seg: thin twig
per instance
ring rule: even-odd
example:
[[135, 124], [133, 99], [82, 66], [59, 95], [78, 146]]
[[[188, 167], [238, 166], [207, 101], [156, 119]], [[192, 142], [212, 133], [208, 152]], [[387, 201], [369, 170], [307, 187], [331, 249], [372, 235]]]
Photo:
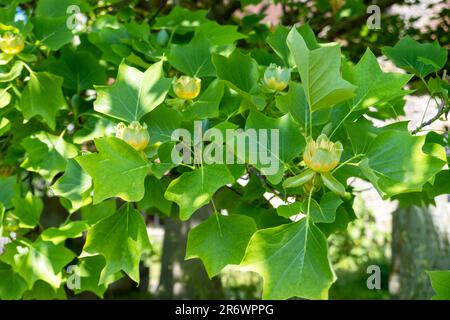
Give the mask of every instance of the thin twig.
[[434, 116], [425, 122], [421, 123], [417, 128], [410, 132], [413, 134], [415, 134], [421, 131], [421, 129], [422, 129], [427, 126], [430, 125], [437, 120], [443, 115], [449, 112], [450, 111], [450, 107], [446, 106], [444, 101], [443, 100], [441, 104], [438, 108], [438, 111], [435, 116]]

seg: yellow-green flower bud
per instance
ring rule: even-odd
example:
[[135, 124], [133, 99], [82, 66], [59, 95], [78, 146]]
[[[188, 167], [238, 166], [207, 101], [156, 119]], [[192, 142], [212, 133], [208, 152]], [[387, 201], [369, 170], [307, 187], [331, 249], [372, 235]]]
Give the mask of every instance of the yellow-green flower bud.
[[135, 149], [139, 151], [144, 149], [148, 144], [150, 139], [146, 124], [142, 125], [138, 121], [134, 121], [128, 126], [120, 122], [116, 127], [116, 137], [121, 139], [125, 141], [129, 144]]
[[24, 40], [22, 36], [18, 34], [12, 34], [14, 33], [8, 31], [1, 37], [0, 38], [0, 49], [4, 52], [2, 53], [13, 55], [20, 53], [24, 48], [25, 44]]
[[264, 76], [264, 82], [266, 86], [270, 89], [280, 91], [284, 90], [288, 86], [290, 79], [290, 70], [287, 68], [283, 68], [272, 63], [265, 71]]
[[338, 164], [340, 160], [343, 150], [343, 145], [339, 142], [334, 142], [330, 141], [326, 135], [322, 134], [315, 141], [310, 138], [306, 146], [303, 156], [304, 161], [307, 166], [313, 170], [317, 172], [328, 172], [334, 169]]
[[195, 98], [199, 95], [201, 88], [201, 79], [195, 77], [185, 76], [180, 76], [173, 84], [173, 89], [176, 95], [180, 98], [186, 100], [191, 100]]
[[169, 36], [168, 32], [164, 29], [161, 29], [158, 33], [156, 37], [156, 42], [160, 47], [164, 47], [166, 46], [168, 42]]

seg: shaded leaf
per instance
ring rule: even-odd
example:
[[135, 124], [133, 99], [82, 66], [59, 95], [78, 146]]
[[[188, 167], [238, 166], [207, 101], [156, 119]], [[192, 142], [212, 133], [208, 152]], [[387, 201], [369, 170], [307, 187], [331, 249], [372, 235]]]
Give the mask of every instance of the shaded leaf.
[[27, 285], [28, 289], [31, 289], [36, 281], [41, 280], [46, 282], [56, 288], [60, 287], [62, 280], [62, 268], [68, 264], [75, 256], [73, 252], [61, 245], [55, 245], [51, 242], [39, 241], [32, 243], [27, 240], [15, 240], [7, 245], [4, 253], [0, 256], [0, 260], [10, 265], [14, 271], [24, 279]]
[[56, 115], [58, 110], [68, 108], [62, 92], [61, 87], [63, 82], [63, 78], [46, 72], [34, 72], [30, 74], [30, 79], [24, 89], [20, 101], [20, 107], [26, 120], [28, 120], [35, 116], [40, 116], [44, 122], [48, 124], [51, 129], [55, 129], [56, 123]]
[[251, 236], [257, 230], [254, 220], [246, 216], [236, 215], [225, 216], [218, 214], [213, 214], [205, 221], [191, 230], [188, 236], [186, 254], [186, 259], [198, 258], [202, 260], [205, 267], [210, 278], [216, 275], [226, 266], [232, 264], [236, 265], [240, 263], [245, 253], [246, 248]]
[[82, 237], [83, 231], [87, 230], [88, 226], [87, 222], [81, 221], [71, 221], [59, 227], [60, 228], [53, 227], [46, 229], [42, 234], [41, 232], [40, 238], [45, 241], [49, 241], [56, 245], [63, 243], [65, 240], [70, 239]]
[[135, 282], [139, 283], [139, 262], [144, 250], [149, 250], [151, 247], [148, 237], [145, 223], [139, 212], [131, 207], [130, 204], [124, 204], [116, 213], [102, 220], [96, 224], [89, 230], [81, 258], [99, 255], [105, 256], [106, 264], [101, 273], [99, 285], [107, 283], [110, 277], [120, 271], [124, 271]]
[[146, 114], [151, 111], [163, 102], [169, 88], [171, 81], [164, 77], [162, 68], [163, 62], [161, 61], [152, 65], [143, 73], [137, 69], [122, 63], [119, 68], [116, 82], [111, 86], [95, 86], [98, 95], [93, 108], [98, 112], [103, 113], [121, 120], [130, 122], [139, 120]]
[[328, 108], [338, 103], [351, 98], [354, 94], [355, 87], [348, 82], [342, 79], [340, 72], [341, 58], [340, 49], [338, 45], [324, 46], [313, 50], [309, 49], [303, 37], [293, 28], [289, 33], [287, 40], [288, 46], [293, 56], [301, 77], [302, 82], [310, 109], [313, 111], [323, 108]]
[[431, 73], [440, 69], [444, 66], [447, 60], [447, 50], [439, 45], [436, 41], [432, 43], [419, 43], [410, 37], [406, 36], [396, 43], [395, 47], [384, 47], [383, 52], [394, 62], [396, 66], [404, 69], [409, 72], [413, 73], [418, 76], [424, 77]]
[[77, 209], [82, 206], [85, 198], [87, 197], [86, 192], [90, 190], [92, 183], [91, 177], [83, 171], [79, 164], [74, 160], [70, 159], [72, 160], [68, 160], [66, 169], [64, 173], [51, 187], [51, 189], [55, 195], [66, 198], [71, 201], [72, 207], [73, 209]]
[[427, 271], [427, 273], [430, 277], [432, 286], [436, 294], [432, 299], [435, 300], [450, 300], [450, 271], [441, 271], [435, 270], [433, 271]]
[[215, 192], [224, 185], [233, 183], [235, 179], [229, 170], [227, 165], [223, 164], [215, 164], [211, 165], [204, 165], [193, 171], [184, 173], [170, 183], [165, 193], [165, 198], [178, 204], [180, 208], [180, 219], [184, 221], [189, 219], [194, 212], [198, 209], [209, 203]]
[[29, 171], [37, 172], [46, 180], [50, 181], [54, 178], [56, 174], [66, 169], [67, 160], [75, 157], [78, 153], [77, 147], [67, 142], [60, 136], [52, 135], [46, 132], [39, 132], [23, 139], [21, 143], [28, 155], [28, 156], [21, 165], [24, 168]]
[[305, 217], [299, 221], [272, 228], [259, 230], [252, 236], [245, 255], [241, 264], [245, 270], [255, 271], [264, 278], [263, 293], [263, 299], [285, 299], [296, 297], [311, 299], [326, 299], [328, 295], [328, 290], [336, 278], [329, 262], [326, 238], [318, 228]]
[[361, 161], [359, 166], [368, 180], [375, 186], [384, 199], [400, 193], [421, 191], [423, 185], [442, 169], [446, 162], [445, 150], [441, 145], [436, 146], [439, 157], [437, 157], [424, 153], [423, 149], [425, 141], [425, 136], [412, 136], [409, 132], [393, 130], [387, 130], [376, 137], [372, 142], [366, 154], [366, 157]]
[[148, 171], [149, 165], [145, 159], [132, 147], [124, 141], [115, 137], [108, 137], [94, 140], [98, 153], [80, 156], [75, 159], [86, 172], [92, 177], [94, 189], [93, 203], [96, 204], [110, 197], [119, 197], [127, 201], [138, 201], [142, 199], [144, 195], [144, 181]]

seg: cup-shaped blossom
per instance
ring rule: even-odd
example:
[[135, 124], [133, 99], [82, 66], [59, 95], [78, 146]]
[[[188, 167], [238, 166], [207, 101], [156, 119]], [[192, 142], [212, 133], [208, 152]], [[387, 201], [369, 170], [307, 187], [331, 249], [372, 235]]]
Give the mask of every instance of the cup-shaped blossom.
[[307, 166], [313, 170], [317, 172], [328, 172], [334, 169], [338, 164], [340, 160], [343, 150], [343, 145], [339, 142], [334, 142], [330, 141], [326, 135], [322, 134], [314, 141], [311, 137], [307, 143], [303, 156], [304, 161]]
[[116, 137], [121, 139], [128, 143], [135, 149], [139, 151], [144, 149], [148, 144], [150, 139], [146, 124], [142, 125], [138, 121], [134, 121], [129, 125], [127, 126], [123, 123], [119, 123], [116, 127]]
[[288, 86], [290, 79], [290, 70], [287, 68], [283, 68], [272, 63], [265, 71], [264, 76], [264, 83], [266, 87], [273, 90], [280, 91], [284, 90]]
[[3, 53], [13, 55], [20, 53], [24, 48], [25, 44], [25, 42], [23, 38], [20, 34], [15, 34], [11, 32], [7, 31], [4, 35], [0, 37], [0, 48]]
[[195, 77], [185, 76], [181, 76], [176, 80], [174, 81], [173, 85], [173, 89], [176, 95], [180, 98], [186, 100], [191, 100], [195, 98], [199, 95], [201, 88], [201, 79]]

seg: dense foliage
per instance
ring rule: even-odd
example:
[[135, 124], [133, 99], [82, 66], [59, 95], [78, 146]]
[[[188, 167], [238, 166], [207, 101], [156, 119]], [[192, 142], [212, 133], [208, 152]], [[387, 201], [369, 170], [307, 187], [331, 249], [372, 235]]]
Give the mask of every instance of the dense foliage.
[[[190, 11], [179, 6], [164, 14], [142, 20], [128, 6], [113, 12], [97, 4], [80, 0], [40, 0], [35, 4], [17, 0], [1, 1], [0, 14], [0, 194], [0, 299], [63, 297], [73, 275], [71, 266], [77, 265], [81, 279], [74, 293], [90, 291], [101, 297], [110, 284], [126, 275], [139, 284], [139, 261], [152, 250], [143, 216], [151, 213], [188, 220], [202, 207], [211, 203], [215, 213], [190, 231], [186, 247], [186, 259], [200, 258], [210, 278], [229, 265], [256, 272], [263, 278], [263, 299], [307, 298], [326, 299], [331, 285], [337, 280], [329, 259], [327, 237], [357, 218], [353, 211], [352, 176], [369, 181], [383, 197], [411, 203], [431, 203], [434, 197], [450, 191], [450, 176], [445, 148], [450, 144], [446, 134], [424, 131], [427, 122], [411, 130], [406, 122], [397, 120], [403, 109], [405, 96], [415, 94], [411, 82], [421, 81], [440, 108], [433, 120], [446, 116], [450, 108], [448, 93], [450, 86], [443, 69], [447, 61], [447, 50], [436, 41], [420, 43], [408, 36], [381, 51], [403, 72], [383, 72], [372, 49], [367, 49], [354, 64], [342, 55], [339, 44], [319, 42], [308, 24], [290, 28], [277, 26], [255, 47], [255, 33], [248, 28], [221, 24], [207, 18], [207, 10]], [[173, 130], [183, 129], [195, 136], [198, 120], [204, 135], [211, 127], [222, 133], [229, 129], [278, 129], [280, 141], [263, 144], [259, 136], [241, 139], [249, 149], [256, 145], [281, 165], [272, 173], [260, 159], [253, 161], [250, 152], [230, 163], [207, 162], [233, 148], [242, 132], [225, 141], [210, 139], [193, 146], [203, 151], [203, 161], [173, 162], [172, 151], [179, 141], [172, 139]], [[429, 271], [439, 297], [449, 293], [450, 271]], [[276, 208], [263, 195], [268, 192], [286, 203]], [[376, 127], [374, 119], [391, 119], [392, 124]], [[56, 206], [63, 217], [50, 217], [50, 208]]]

